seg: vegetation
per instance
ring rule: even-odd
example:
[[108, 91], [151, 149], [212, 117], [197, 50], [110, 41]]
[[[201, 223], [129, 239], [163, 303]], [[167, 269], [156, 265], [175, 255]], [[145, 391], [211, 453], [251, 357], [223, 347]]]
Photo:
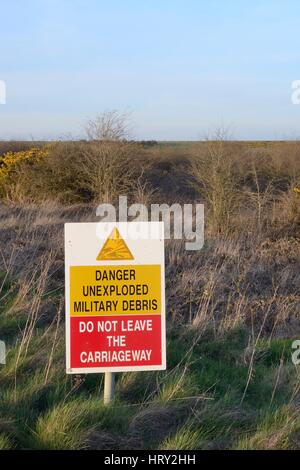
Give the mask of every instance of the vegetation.
[[[0, 449], [71, 449], [295, 449], [300, 447], [300, 415], [299, 411], [300, 369], [291, 362], [292, 341], [300, 336], [299, 260], [300, 256], [300, 144], [296, 142], [241, 143], [228, 141], [220, 134], [206, 142], [179, 145], [133, 142], [124, 139], [122, 133], [115, 136], [100, 133], [83, 142], [57, 142], [35, 150], [5, 154], [0, 161], [1, 179], [0, 228], [0, 339], [5, 339], [8, 349], [7, 364], [0, 367]], [[102, 403], [103, 379], [102, 375], [70, 376], [65, 375], [64, 348], [64, 278], [63, 223], [70, 221], [96, 221], [95, 206], [100, 201], [114, 201], [118, 194], [128, 194], [134, 202], [204, 202], [206, 207], [206, 238], [204, 248], [198, 252], [186, 252], [182, 242], [171, 240], [166, 243], [167, 319], [167, 372], [118, 373], [115, 403], [105, 408]]]

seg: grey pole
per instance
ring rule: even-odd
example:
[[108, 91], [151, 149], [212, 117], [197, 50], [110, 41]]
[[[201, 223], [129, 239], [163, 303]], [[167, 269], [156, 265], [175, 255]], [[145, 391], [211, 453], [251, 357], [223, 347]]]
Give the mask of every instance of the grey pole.
[[104, 404], [106, 405], [110, 403], [114, 398], [115, 392], [115, 373], [111, 372], [107, 372], [105, 373], [104, 382]]
[[4, 341], [0, 341], [0, 364], [6, 364], [6, 346]]

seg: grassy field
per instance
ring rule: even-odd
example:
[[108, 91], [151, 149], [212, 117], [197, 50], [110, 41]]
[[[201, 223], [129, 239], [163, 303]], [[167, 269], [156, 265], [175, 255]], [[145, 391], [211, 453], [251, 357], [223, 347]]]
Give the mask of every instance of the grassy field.
[[[0, 339], [5, 340], [8, 348], [7, 365], [0, 365], [0, 449], [300, 449], [300, 369], [291, 362], [292, 341], [300, 338], [300, 193], [300, 144], [296, 142], [246, 143], [217, 140], [189, 144], [114, 142], [74, 142], [45, 144], [45, 155], [21, 146], [6, 148], [0, 159]], [[134, 202], [205, 202], [206, 234], [203, 250], [196, 252], [185, 251], [183, 241], [166, 241], [167, 371], [117, 374], [116, 401], [105, 408], [102, 403], [103, 375], [69, 376], [65, 375], [63, 224], [72, 221], [96, 221], [96, 205], [103, 201], [116, 202], [118, 194], [127, 194]], [[6, 156], [8, 150], [26, 153]]]

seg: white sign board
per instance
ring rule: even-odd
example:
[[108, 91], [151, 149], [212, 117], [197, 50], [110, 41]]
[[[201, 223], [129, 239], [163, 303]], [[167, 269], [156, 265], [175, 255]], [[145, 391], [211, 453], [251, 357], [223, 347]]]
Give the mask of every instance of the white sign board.
[[66, 308], [66, 373], [92, 373], [112, 371], [160, 370], [166, 368], [165, 293], [164, 248], [164, 228], [162, 222], [126, 222], [112, 223], [65, 223], [65, 286]]

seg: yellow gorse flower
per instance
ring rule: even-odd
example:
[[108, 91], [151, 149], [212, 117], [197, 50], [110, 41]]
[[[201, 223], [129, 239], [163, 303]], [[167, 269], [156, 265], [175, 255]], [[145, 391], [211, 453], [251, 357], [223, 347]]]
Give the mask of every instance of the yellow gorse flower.
[[294, 192], [298, 194], [300, 194], [300, 188], [296, 187], [294, 187], [293, 189], [293, 193]]
[[0, 157], [0, 181], [6, 178], [15, 168], [19, 163], [24, 162], [36, 162], [44, 158], [48, 155], [48, 150], [44, 148], [31, 148], [30, 150], [15, 152], [10, 151]]

